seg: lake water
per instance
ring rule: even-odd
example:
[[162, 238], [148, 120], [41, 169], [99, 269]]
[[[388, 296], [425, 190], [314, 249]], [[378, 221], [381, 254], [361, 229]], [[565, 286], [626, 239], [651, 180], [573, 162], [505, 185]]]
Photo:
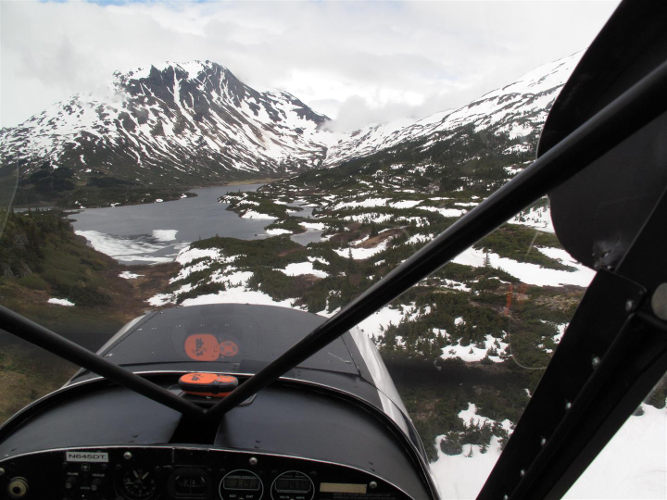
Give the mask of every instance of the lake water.
[[226, 210], [227, 206], [217, 201], [220, 196], [229, 192], [256, 190], [262, 184], [246, 184], [241, 185], [208, 187], [192, 190], [198, 196], [160, 203], [88, 209], [70, 215], [70, 219], [77, 234], [83, 235], [95, 249], [113, 257], [124, 264], [148, 264], [172, 261], [179, 251], [193, 241], [217, 235], [242, 239], [256, 239], [268, 237], [263, 228], [272, 222], [268, 219], [241, 219], [236, 212]]
[[316, 243], [322, 240], [322, 235], [323, 231], [314, 230], [310, 230], [305, 232], [291, 235], [290, 238], [293, 241], [303, 246], [306, 246], [310, 243]]

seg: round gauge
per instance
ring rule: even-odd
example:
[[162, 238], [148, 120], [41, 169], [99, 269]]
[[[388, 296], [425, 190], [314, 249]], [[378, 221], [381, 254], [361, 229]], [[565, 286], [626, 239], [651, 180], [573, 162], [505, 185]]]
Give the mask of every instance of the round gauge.
[[237, 469], [226, 474], [220, 481], [219, 490], [220, 497], [224, 500], [243, 498], [245, 500], [261, 500], [263, 492], [263, 483], [257, 474], [249, 470], [241, 469]]
[[271, 486], [271, 496], [272, 500], [313, 500], [315, 489], [313, 482], [309, 476], [302, 472], [298, 471], [286, 471], [275, 478]]
[[128, 500], [148, 500], [152, 498], [156, 492], [157, 486], [153, 473], [149, 470], [138, 467], [134, 467], [123, 470], [118, 483], [118, 489], [121, 496]]

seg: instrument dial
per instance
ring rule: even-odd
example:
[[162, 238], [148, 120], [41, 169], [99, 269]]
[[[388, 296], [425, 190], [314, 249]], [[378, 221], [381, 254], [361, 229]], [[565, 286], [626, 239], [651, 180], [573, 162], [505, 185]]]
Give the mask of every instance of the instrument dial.
[[264, 487], [262, 482], [258, 475], [249, 470], [239, 469], [230, 472], [224, 476], [220, 482], [219, 489], [220, 497], [224, 500], [258, 500], [262, 498], [263, 491]]
[[273, 482], [271, 488], [271, 498], [274, 500], [313, 500], [315, 489], [313, 482], [309, 476], [302, 472], [293, 470], [284, 472], [277, 477]]
[[154, 475], [151, 471], [140, 467], [134, 467], [124, 470], [120, 478], [119, 485], [120, 494], [127, 500], [150, 500], [155, 494], [157, 487]]

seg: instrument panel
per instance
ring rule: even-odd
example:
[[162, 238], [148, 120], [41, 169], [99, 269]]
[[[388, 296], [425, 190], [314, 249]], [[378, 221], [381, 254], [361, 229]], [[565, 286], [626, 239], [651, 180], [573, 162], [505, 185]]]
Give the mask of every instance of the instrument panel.
[[203, 448], [188, 448], [169, 446], [143, 447], [124, 447], [81, 448], [38, 452], [15, 457], [0, 461], [0, 497], [5, 495], [12, 500], [52, 499], [75, 500], [201, 500], [205, 499], [226, 500], [364, 500], [371, 499], [394, 500], [410, 498], [392, 484], [366, 472], [349, 467], [320, 461], [267, 454]]

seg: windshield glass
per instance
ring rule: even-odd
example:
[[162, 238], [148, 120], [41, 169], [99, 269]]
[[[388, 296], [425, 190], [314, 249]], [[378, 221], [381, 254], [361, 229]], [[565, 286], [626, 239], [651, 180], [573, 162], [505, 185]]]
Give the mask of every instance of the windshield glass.
[[[219, 307], [198, 306], [175, 308], [170, 308], [146, 315], [128, 325], [114, 337], [99, 352], [119, 365], [191, 364], [195, 361], [203, 364], [200, 369], [255, 373], [282, 354], [323, 322], [324, 318], [296, 313], [286, 308], [260, 308], [243, 305], [228, 305]], [[349, 338], [347, 342], [342, 338], [331, 343], [328, 347], [298, 365], [301, 368], [310, 368], [339, 373], [360, 374], [350, 350], [354, 351]]]
[[[106, 358], [124, 365], [196, 362], [222, 370], [253, 373], [297, 342], [310, 328], [295, 330], [293, 320], [280, 316], [270, 327], [262, 317], [247, 317], [244, 331], [227, 329], [224, 321], [194, 312], [205, 304], [262, 304], [330, 317], [530, 164], [550, 105], [616, 3], [540, 6], [530, 3], [379, 3], [350, 6], [338, 3], [221, 5], [81, 5], [48, 3], [2, 6], [3, 73], [0, 190], [0, 303], [97, 352], [121, 327], [138, 316], [136, 344], [121, 336]], [[391, 383], [384, 392], [400, 411], [404, 405], [422, 439], [431, 468], [443, 497], [475, 497], [518, 421], [595, 272], [571, 259], [553, 232], [548, 199], [543, 197], [361, 324], [353, 336], [365, 335], [378, 349], [403, 401], [396, 401]], [[5, 381], [0, 420], [67, 381], [77, 368], [1, 334], [0, 377]], [[665, 470], [655, 470], [655, 457], [664, 456], [664, 442], [654, 438], [625, 491], [644, 492]], [[300, 365], [303, 369], [327, 362], [332, 373], [359, 373], [347, 347], [340, 343]], [[665, 388], [662, 384], [629, 422], [665, 426]], [[593, 473], [599, 495], [611, 494]], [[256, 362], [242, 367], [236, 356]], [[573, 35], [563, 41], [564, 24]], [[605, 462], [606, 471], [623, 465]]]

